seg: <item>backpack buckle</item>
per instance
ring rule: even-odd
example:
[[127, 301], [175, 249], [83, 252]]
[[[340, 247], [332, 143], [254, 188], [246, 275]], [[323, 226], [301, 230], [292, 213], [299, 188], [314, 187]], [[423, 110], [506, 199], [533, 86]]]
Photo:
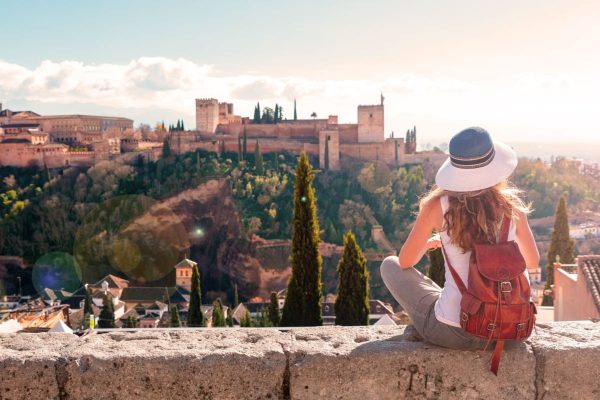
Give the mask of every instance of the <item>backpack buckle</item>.
[[496, 324], [492, 323], [490, 323], [487, 325], [487, 329], [491, 331], [495, 329], [496, 328]]
[[520, 331], [525, 329], [525, 324], [523, 323], [518, 323], [516, 326], [517, 331]]
[[466, 322], [468, 319], [468, 314], [464, 312], [462, 312], [461, 315], [461, 321], [462, 321]]
[[504, 281], [500, 282], [500, 291], [504, 293], [513, 291], [512, 290], [512, 285], [510, 281]]

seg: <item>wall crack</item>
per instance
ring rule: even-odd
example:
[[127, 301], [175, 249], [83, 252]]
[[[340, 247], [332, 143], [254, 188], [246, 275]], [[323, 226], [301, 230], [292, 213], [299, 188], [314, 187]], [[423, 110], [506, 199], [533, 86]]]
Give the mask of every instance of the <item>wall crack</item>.
[[69, 398], [68, 394], [66, 390], [66, 385], [68, 381], [69, 377], [67, 369], [68, 360], [63, 357], [59, 357], [55, 363], [55, 378], [57, 383], [59, 399], [62, 400], [68, 400]]
[[546, 393], [544, 380], [545, 370], [545, 356], [543, 352], [536, 348], [534, 344], [530, 343], [531, 348], [535, 358], [535, 400], [543, 400]]

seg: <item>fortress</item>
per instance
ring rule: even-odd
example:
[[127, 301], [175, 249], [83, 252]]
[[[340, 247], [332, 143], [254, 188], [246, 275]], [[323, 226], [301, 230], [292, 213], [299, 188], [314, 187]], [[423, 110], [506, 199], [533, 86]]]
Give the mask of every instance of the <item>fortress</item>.
[[248, 144], [248, 151], [252, 151], [256, 143], [260, 143], [260, 149], [265, 152], [288, 151], [296, 153], [303, 151], [319, 157], [319, 164], [322, 169], [327, 163], [329, 169], [338, 170], [345, 163], [354, 160], [380, 160], [390, 165], [397, 165], [422, 162], [427, 158], [435, 162], [441, 162], [446, 156], [440, 152], [416, 153], [416, 130], [409, 130], [405, 138], [385, 137], [384, 112], [384, 99], [382, 95], [380, 105], [358, 105], [357, 110], [357, 123], [339, 123], [337, 115], [331, 115], [324, 119], [305, 119], [281, 120], [274, 123], [257, 123], [247, 117], [242, 117], [234, 114], [232, 103], [220, 102], [216, 99], [195, 99], [197, 141], [206, 143], [202, 147], [210, 150], [238, 152], [240, 140], [245, 137]]

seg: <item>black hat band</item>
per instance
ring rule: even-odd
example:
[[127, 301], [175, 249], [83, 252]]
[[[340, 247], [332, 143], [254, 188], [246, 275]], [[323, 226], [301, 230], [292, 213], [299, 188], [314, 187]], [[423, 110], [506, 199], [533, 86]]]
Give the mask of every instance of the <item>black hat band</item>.
[[483, 167], [489, 164], [493, 159], [495, 155], [495, 150], [493, 145], [490, 150], [485, 154], [481, 156], [476, 157], [466, 158], [450, 155], [450, 160], [452, 165], [458, 168], [465, 169], [471, 169]]

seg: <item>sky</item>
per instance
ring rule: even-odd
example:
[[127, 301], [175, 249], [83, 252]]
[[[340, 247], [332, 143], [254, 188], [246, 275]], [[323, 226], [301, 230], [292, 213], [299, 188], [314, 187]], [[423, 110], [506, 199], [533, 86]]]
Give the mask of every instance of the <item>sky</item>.
[[183, 117], [188, 128], [194, 126], [194, 98], [213, 98], [234, 103], [236, 115], [251, 116], [257, 100], [264, 106], [282, 105], [284, 117], [293, 117], [293, 99], [297, 99], [299, 117], [339, 115], [340, 122], [356, 122], [356, 105], [379, 103], [381, 92], [385, 97], [385, 131], [397, 135], [416, 125], [421, 145], [446, 143], [453, 134], [473, 124], [486, 128], [495, 139], [511, 143], [571, 143], [600, 146], [600, 1], [486, 1], [398, 1], [260, 1], [130, 0], [126, 1], [0, 0], [0, 101], [6, 109], [29, 109], [43, 114], [90, 113], [132, 117], [136, 123], [174, 122]]

